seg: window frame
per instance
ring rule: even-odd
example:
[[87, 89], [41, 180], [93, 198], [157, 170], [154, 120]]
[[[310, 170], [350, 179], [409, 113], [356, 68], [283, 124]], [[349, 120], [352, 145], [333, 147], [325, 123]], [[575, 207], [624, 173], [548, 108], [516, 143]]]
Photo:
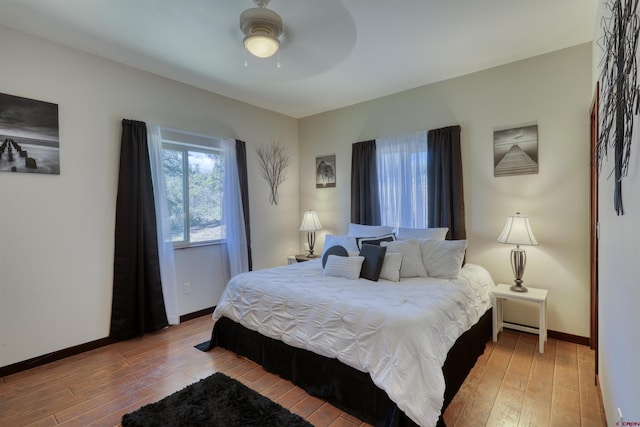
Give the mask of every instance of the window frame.
[[[219, 140], [213, 137], [176, 131], [171, 131], [161, 130], [162, 142], [162, 150], [170, 150], [182, 152], [182, 159], [183, 177], [182, 182], [184, 219], [183, 217], [184, 232], [183, 236], [186, 240], [172, 241], [174, 249], [183, 249], [193, 247], [216, 245], [224, 244], [226, 241], [226, 237], [219, 239], [210, 240], [195, 242], [191, 241], [190, 209], [189, 202], [190, 198], [189, 193], [189, 151], [206, 154], [214, 154], [221, 155], [224, 163], [224, 150]], [[171, 136], [164, 136], [168, 132]], [[166, 191], [166, 177], [164, 191]], [[223, 210], [220, 215], [223, 216]]]

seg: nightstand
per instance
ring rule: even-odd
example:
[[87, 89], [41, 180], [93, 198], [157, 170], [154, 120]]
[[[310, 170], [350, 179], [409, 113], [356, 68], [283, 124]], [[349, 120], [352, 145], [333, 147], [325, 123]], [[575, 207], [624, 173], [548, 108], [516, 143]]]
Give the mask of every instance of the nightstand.
[[298, 262], [303, 262], [319, 258], [319, 256], [317, 256], [309, 257], [308, 254], [297, 254], [299, 255], [289, 256], [288, 259], [288, 264], [294, 264]]
[[[544, 344], [547, 339], [546, 310], [546, 302], [549, 290], [527, 287], [528, 292], [515, 292], [510, 289], [510, 285], [506, 284], [497, 284], [491, 291], [491, 296], [493, 304], [493, 341], [497, 342], [498, 332], [503, 330], [504, 327], [530, 333], [534, 333], [539, 335], [539, 352], [544, 354]], [[538, 328], [505, 322], [503, 319], [503, 300], [516, 300], [534, 303], [538, 304], [539, 316], [539, 324]]]

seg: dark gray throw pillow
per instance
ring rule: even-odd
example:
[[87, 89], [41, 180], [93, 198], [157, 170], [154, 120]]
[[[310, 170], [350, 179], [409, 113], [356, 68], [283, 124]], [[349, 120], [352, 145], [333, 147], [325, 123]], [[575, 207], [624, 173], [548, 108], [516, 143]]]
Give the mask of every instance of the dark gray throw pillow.
[[325, 251], [322, 258], [322, 262], [323, 270], [325, 266], [329, 255], [335, 255], [339, 256], [348, 257], [348, 251], [342, 246], [337, 245], [331, 247]]
[[363, 278], [374, 281], [378, 281], [384, 260], [387, 249], [386, 247], [382, 247], [378, 245], [367, 244], [363, 244], [359, 254], [365, 258], [361, 269], [360, 277]]

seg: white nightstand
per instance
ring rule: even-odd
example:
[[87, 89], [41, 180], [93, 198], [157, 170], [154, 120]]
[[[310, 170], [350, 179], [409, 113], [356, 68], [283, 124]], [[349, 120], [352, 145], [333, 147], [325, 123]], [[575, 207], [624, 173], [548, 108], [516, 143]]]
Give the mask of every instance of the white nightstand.
[[[497, 341], [498, 332], [505, 327], [525, 332], [535, 333], [539, 335], [539, 352], [544, 354], [544, 344], [547, 339], [546, 310], [546, 301], [549, 290], [527, 287], [528, 292], [515, 292], [510, 290], [510, 285], [504, 284], [498, 284], [492, 289], [493, 315], [493, 342]], [[517, 300], [533, 302], [538, 304], [539, 312], [539, 327], [535, 328], [506, 322], [503, 321], [503, 301], [506, 299]]]

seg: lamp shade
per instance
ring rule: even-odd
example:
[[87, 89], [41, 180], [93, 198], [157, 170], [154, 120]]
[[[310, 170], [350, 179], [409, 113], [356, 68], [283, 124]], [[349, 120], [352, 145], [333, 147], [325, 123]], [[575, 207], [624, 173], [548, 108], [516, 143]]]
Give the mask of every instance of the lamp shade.
[[302, 222], [300, 227], [300, 231], [314, 232], [322, 229], [322, 226], [320, 222], [316, 212], [311, 210], [307, 210], [304, 214]]
[[509, 216], [506, 225], [497, 240], [498, 243], [521, 245], [539, 245], [533, 234], [530, 225], [529, 220], [527, 216], [522, 216], [519, 212], [515, 214], [517, 215]]

